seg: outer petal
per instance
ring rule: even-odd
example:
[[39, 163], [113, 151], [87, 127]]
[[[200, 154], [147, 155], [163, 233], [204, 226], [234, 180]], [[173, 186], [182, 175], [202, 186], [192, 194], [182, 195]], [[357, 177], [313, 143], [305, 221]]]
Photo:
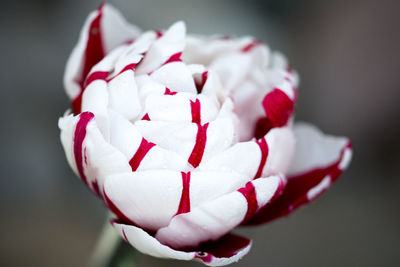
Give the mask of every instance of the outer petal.
[[73, 169], [82, 179], [96, 194], [100, 195], [102, 191], [104, 182], [109, 175], [129, 171], [130, 167], [127, 160], [124, 155], [105, 141], [97, 126], [92, 113], [85, 112], [77, 116], [67, 115], [59, 120], [59, 126], [61, 130], [61, 140], [69, 163]]
[[140, 31], [137, 27], [128, 24], [118, 11], [108, 4], [102, 4], [98, 10], [92, 12], [88, 17], [81, 32], [79, 40], [70, 57], [67, 63], [66, 70], [64, 76], [64, 84], [68, 95], [71, 99], [75, 99], [80, 95], [84, 81], [91, 68], [105, 56], [110, 51], [117, 46], [121, 44], [136, 38]]
[[313, 126], [306, 124], [299, 124], [295, 126], [295, 135], [297, 139], [296, 150], [293, 162], [289, 170], [288, 181], [287, 185], [283, 193], [275, 202], [259, 211], [249, 224], [260, 224], [287, 215], [300, 206], [313, 200], [327, 190], [330, 186], [339, 176], [348, 165], [350, 161], [352, 152], [350, 142], [347, 138], [341, 137], [326, 136]]
[[209, 266], [220, 266], [227, 265], [238, 260], [248, 253], [251, 247], [251, 241], [248, 239], [237, 235], [229, 234], [215, 242], [205, 244], [193, 251], [189, 252], [176, 250], [162, 244], [155, 238], [143, 230], [135, 226], [122, 224], [114, 222], [113, 225], [120, 235], [130, 244], [143, 253], [156, 257], [184, 260], [197, 260]]
[[[232, 172], [193, 172], [189, 174], [182, 173], [178, 171], [164, 170], [153, 170], [149, 171], [145, 171], [125, 173], [109, 177], [105, 185], [105, 194], [108, 200], [117, 209], [113, 213], [121, 213], [130, 222], [149, 230], [157, 230], [161, 227], [167, 226], [171, 218], [177, 214], [189, 211], [202, 203], [209, 201], [236, 190], [241, 187], [249, 180], [248, 177]], [[190, 179], [185, 179], [188, 174]]]
[[262, 178], [247, 183], [246, 186], [238, 190], [202, 204], [196, 207], [188, 213], [179, 214], [173, 218], [168, 226], [160, 229], [156, 234], [156, 238], [162, 243], [175, 248], [191, 248], [196, 247], [202, 243], [208, 241], [216, 240], [229, 232], [244, 220], [251, 217], [258, 208], [264, 206], [275, 194], [281, 188], [283, 178], [278, 176], [273, 176], [266, 178]]

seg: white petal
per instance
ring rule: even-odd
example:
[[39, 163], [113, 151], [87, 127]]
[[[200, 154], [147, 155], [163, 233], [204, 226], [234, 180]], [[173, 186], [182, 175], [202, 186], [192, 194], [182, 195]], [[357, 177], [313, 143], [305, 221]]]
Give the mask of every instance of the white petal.
[[148, 170], [150, 171], [129, 172], [110, 177], [107, 180], [105, 184], [105, 194], [122, 213], [137, 225], [150, 230], [156, 230], [168, 224], [170, 220], [177, 212], [181, 196], [182, 188], [182, 176], [180, 172], [167, 170]]
[[150, 76], [152, 79], [164, 85], [172, 91], [179, 92], [183, 92], [196, 93], [197, 91], [194, 82], [193, 78], [189, 69], [184, 63], [180, 62], [172, 62], [165, 65], [153, 72]]
[[[176, 216], [172, 219], [169, 225], [157, 231], [156, 237], [161, 243], [166, 244], [172, 247], [195, 247], [205, 241], [216, 240], [229, 232], [243, 221], [246, 215], [248, 208], [248, 203], [246, 197], [238, 191], [233, 192], [204, 203], [196, 207], [188, 213], [184, 213]], [[269, 201], [275, 194], [281, 184], [282, 178], [278, 176], [261, 178], [251, 182], [255, 188], [255, 192], [259, 206], [257, 208]]]
[[172, 55], [177, 53], [182, 52], [185, 44], [185, 36], [186, 28], [184, 22], [177, 22], [171, 26], [159, 39], [155, 41], [147, 52], [145, 57], [137, 69], [137, 74], [146, 74], [152, 72], [157, 68], [158, 68], [169, 59]]
[[177, 153], [182, 157], [188, 159], [193, 149], [195, 144], [198, 127], [193, 123], [179, 123], [175, 122], [155, 121], [136, 121], [135, 125], [139, 131], [145, 139], [156, 144], [165, 149], [173, 151]]
[[[125, 156], [105, 141], [97, 126], [95, 119], [92, 119], [85, 128], [87, 134], [81, 138], [83, 138], [81, 148], [82, 151], [74, 151], [75, 146], [76, 144], [74, 138], [77, 124], [80, 119], [80, 116], [67, 115], [59, 120], [59, 126], [61, 130], [61, 139], [68, 161], [75, 172], [78, 174], [77, 161], [75, 152], [81, 153], [82, 157], [79, 163], [82, 166], [85, 177], [80, 177], [85, 180], [90, 188], [97, 193], [102, 192], [104, 181], [112, 174], [125, 172], [131, 169]], [[98, 189], [94, 187], [98, 185]]]
[[108, 4], [105, 4], [103, 7], [90, 13], [84, 24], [84, 25], [81, 31], [79, 39], [68, 60], [64, 76], [64, 85], [68, 95], [72, 100], [80, 93], [81, 88], [78, 82], [81, 78], [82, 74], [84, 61], [84, 55], [87, 44], [90, 27], [90, 24], [100, 13], [102, 17], [100, 23], [101, 29], [98, 30], [102, 35], [103, 44], [106, 54], [114, 48], [119, 45], [135, 38], [139, 34], [140, 30], [135, 26], [127, 24], [127, 23], [118, 11]]
[[267, 176], [276, 174], [281, 173], [286, 173], [291, 163], [294, 152], [295, 146], [295, 138], [292, 131], [290, 127], [284, 127], [280, 128], [274, 128], [269, 131], [265, 137], [268, 145], [268, 155], [267, 160], [262, 172], [262, 176], [266, 177]]
[[[288, 172], [288, 176], [295, 176], [317, 169], [326, 167], [336, 162], [340, 158], [342, 151], [348, 142], [348, 139], [344, 137], [337, 137], [325, 135], [313, 125], [304, 123], [296, 123], [294, 129], [294, 133], [297, 140], [295, 152], [292, 163]], [[351, 157], [351, 150], [349, 148], [348, 150], [347, 156], [344, 158], [348, 164]], [[344, 169], [347, 164], [343, 164], [342, 168]]]
[[109, 87], [110, 107], [130, 120], [137, 118], [141, 114], [142, 108], [140, 101], [136, 84], [134, 77], [134, 72], [131, 70], [127, 70], [116, 77], [109, 82]]
[[215, 118], [218, 112], [218, 108], [215, 104], [215, 102], [211, 101], [203, 95], [196, 95], [185, 93], [178, 93], [175, 95], [160, 95], [154, 94], [148, 97], [145, 104], [145, 109], [152, 121], [179, 121], [192, 122], [192, 116], [191, 101], [195, 102], [196, 99], [199, 99], [200, 105], [200, 113], [201, 123], [203, 124], [212, 120]]
[[254, 142], [241, 142], [236, 144], [224, 151], [212, 157], [207, 160], [202, 161], [198, 168], [201, 170], [208, 170], [233, 171], [241, 173], [252, 179], [256, 173], [260, 163], [261, 159], [261, 154], [259, 146]]
[[123, 237], [133, 246], [138, 250], [143, 253], [156, 257], [163, 258], [169, 258], [183, 260], [190, 260], [194, 258], [195, 254], [194, 252], [185, 252], [172, 249], [169, 247], [162, 244], [156, 239], [143, 230], [137, 227], [131, 225], [127, 225], [115, 223], [113, 225], [122, 237]]
[[225, 102], [221, 108], [220, 112], [215, 120], [210, 123], [207, 130], [207, 140], [204, 152], [203, 160], [207, 160], [211, 157], [214, 156], [230, 147], [233, 143], [237, 142], [238, 137], [237, 134], [237, 126], [238, 122], [237, 118], [233, 112], [233, 105], [232, 101], [228, 98]]

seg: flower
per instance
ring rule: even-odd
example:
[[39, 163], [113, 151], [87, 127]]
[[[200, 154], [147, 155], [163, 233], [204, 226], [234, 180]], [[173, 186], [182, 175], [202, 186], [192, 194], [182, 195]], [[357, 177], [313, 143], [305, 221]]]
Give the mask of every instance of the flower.
[[251, 38], [186, 36], [184, 22], [177, 22], [165, 31], [150, 31], [142, 33], [138, 28], [127, 23], [113, 6], [105, 4], [90, 14], [85, 23], [78, 42], [68, 61], [64, 78], [65, 89], [72, 102], [72, 112], [67, 112], [59, 121], [62, 143], [70, 166], [90, 189], [102, 199], [115, 216], [112, 224], [124, 239], [140, 251], [153, 256], [186, 260], [196, 259], [212, 266], [225, 265], [238, 260], [250, 250], [251, 240], [231, 233], [236, 226], [261, 224], [288, 214], [300, 206], [313, 200], [329, 188], [347, 166], [351, 157], [351, 146], [348, 138], [327, 136], [309, 124], [293, 124], [293, 115], [297, 94], [298, 77], [281, 53], [271, 53], [267, 46]]

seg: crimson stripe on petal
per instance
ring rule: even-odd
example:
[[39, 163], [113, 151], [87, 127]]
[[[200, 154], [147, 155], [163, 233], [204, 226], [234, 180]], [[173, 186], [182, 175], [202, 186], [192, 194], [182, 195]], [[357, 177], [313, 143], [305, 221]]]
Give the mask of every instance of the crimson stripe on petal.
[[75, 115], [81, 113], [81, 95], [84, 89], [84, 82], [86, 79], [86, 77], [93, 66], [99, 62], [105, 55], [102, 38], [101, 25], [101, 21], [103, 12], [103, 8], [104, 4], [101, 4], [98, 10], [98, 13], [91, 23], [88, 30], [88, 38], [85, 49], [83, 57], [83, 67], [81, 76], [79, 82], [80, 87], [81, 85], [81, 91], [79, 95], [73, 101], [72, 106], [74, 110]]
[[190, 180], [191, 174], [190, 172], [186, 173], [185, 172], [181, 172], [182, 178], [182, 192], [180, 201], [177, 213], [175, 214], [178, 215], [178, 214], [190, 212]]
[[241, 49], [241, 52], [245, 53], [249, 52], [255, 47], [261, 44], [259, 41], [254, 41], [245, 46]]
[[201, 82], [197, 82], [195, 83], [197, 91], [198, 95], [199, 94], [201, 93], [206, 82], [208, 78], [208, 71], [204, 71], [206, 72], [203, 72], [201, 78]]
[[164, 94], [165, 95], [175, 95], [178, 93], [173, 91], [172, 91], [168, 88], [166, 88]]
[[107, 78], [109, 74], [109, 72], [105, 71], [96, 71], [92, 73], [87, 77], [87, 78], [85, 82], [85, 88], [91, 83], [96, 80], [102, 80], [106, 81]]
[[182, 52], [178, 52], [174, 54], [170, 56], [171, 57], [167, 59], [162, 65], [162, 66], [167, 64], [170, 63], [175, 62], [179, 62], [183, 61], [181, 59]]
[[260, 141], [255, 140], [260, 149], [261, 153], [261, 158], [259, 166], [256, 174], [254, 178], [252, 179], [255, 179], [260, 178], [262, 174], [262, 170], [264, 169], [264, 165], [265, 166], [269, 151], [268, 145], [265, 139], [266, 138], [261, 138]]
[[148, 113], [146, 113], [141, 120], [145, 120], [150, 121], [150, 117], [149, 117]]
[[249, 182], [245, 185], [246, 186], [241, 188], [237, 191], [239, 192], [246, 198], [247, 204], [248, 205], [247, 210], [245, 217], [242, 222], [242, 223], [247, 221], [248, 220], [256, 213], [258, 205], [256, 193], [254, 185], [250, 182]]
[[274, 201], [269, 205], [260, 209], [258, 213], [247, 223], [250, 224], [258, 224], [265, 223], [278, 218], [289, 214], [302, 205], [310, 202], [328, 188], [322, 188], [323, 190], [317, 193], [319, 194], [310, 199], [307, 194], [314, 188], [318, 186], [325, 178], [329, 179], [329, 185], [338, 179], [338, 178], [343, 171], [339, 166], [343, 158], [345, 151], [351, 147], [349, 143], [342, 151], [339, 159], [334, 163], [324, 168], [315, 169], [306, 173], [302, 174], [298, 176], [289, 178], [286, 186], [282, 194]]
[[155, 146], [155, 144], [147, 141], [145, 138], [142, 138], [142, 140], [136, 152], [132, 158], [129, 162], [130, 165], [132, 169], [132, 171], [136, 171], [140, 164], [143, 159], [151, 148]]
[[190, 102], [191, 108], [192, 122], [200, 124], [201, 122], [201, 107], [199, 99], [196, 99], [196, 100], [194, 103], [191, 99]]
[[77, 168], [79, 174], [82, 179], [87, 186], [87, 179], [84, 173], [83, 164], [83, 150], [82, 152], [83, 146], [83, 142], [86, 136], [86, 129], [89, 122], [94, 118], [94, 114], [89, 112], [82, 112], [84, 113], [80, 114], [79, 119], [76, 125], [74, 136], [74, 155]]
[[207, 138], [207, 130], [209, 123], [207, 123], [204, 125], [197, 124], [198, 130], [196, 138], [196, 142], [193, 149], [188, 161], [192, 166], [196, 168], [200, 163], [202, 159], [204, 152], [206, 144]]
[[209, 242], [202, 244], [197, 250], [195, 258], [200, 260], [205, 263], [211, 263], [214, 258], [229, 258], [237, 254], [244, 249], [249, 246], [251, 241], [248, 238], [233, 234], [229, 233], [216, 241]]

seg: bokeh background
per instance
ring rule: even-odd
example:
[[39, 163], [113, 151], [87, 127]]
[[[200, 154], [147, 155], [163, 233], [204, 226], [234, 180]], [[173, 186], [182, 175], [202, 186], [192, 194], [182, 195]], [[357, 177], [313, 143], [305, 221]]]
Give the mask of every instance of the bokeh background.
[[[235, 266], [400, 266], [400, 217], [399, 212], [400, 192], [400, 115], [400, 30], [400, 1], [295, 1], [283, 0], [235, 1], [190, 1], [186, 0], [154, 1], [110, 0], [132, 22], [144, 29], [165, 28], [178, 19], [186, 20], [188, 32], [208, 34], [252, 35], [285, 53], [301, 77], [296, 119], [310, 121], [326, 132], [352, 137], [354, 148], [354, 157], [350, 168], [330, 190], [315, 202], [288, 217], [258, 228], [240, 230], [254, 238], [254, 246], [250, 253]], [[83, 186], [67, 165], [59, 139], [57, 120], [70, 105], [61, 85], [65, 62], [77, 40], [80, 29], [88, 13], [99, 5], [99, 1], [58, 0], [22, 1], [2, 1], [0, 12], [1, 97], [0, 166], [0, 266], [86, 266], [106, 216], [106, 211], [101, 202]], [[140, 266], [202, 266], [198, 263], [160, 260], [143, 255], [139, 261]]]

